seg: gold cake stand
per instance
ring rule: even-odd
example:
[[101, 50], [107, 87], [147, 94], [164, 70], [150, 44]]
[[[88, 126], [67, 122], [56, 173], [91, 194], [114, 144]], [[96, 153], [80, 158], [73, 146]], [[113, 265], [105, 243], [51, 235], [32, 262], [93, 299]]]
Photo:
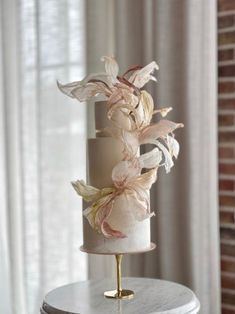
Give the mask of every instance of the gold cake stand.
[[131, 290], [126, 289], [122, 289], [122, 261], [123, 255], [128, 254], [136, 254], [148, 252], [153, 250], [156, 248], [156, 244], [152, 243], [151, 243], [149, 248], [146, 249], [141, 251], [121, 252], [119, 253], [115, 252], [111, 252], [105, 253], [88, 249], [83, 246], [80, 247], [80, 251], [88, 253], [90, 254], [109, 255], [114, 255], [116, 260], [116, 268], [117, 288], [114, 290], [104, 292], [104, 296], [108, 298], [121, 299], [129, 299], [133, 298], [134, 294], [135, 293]]

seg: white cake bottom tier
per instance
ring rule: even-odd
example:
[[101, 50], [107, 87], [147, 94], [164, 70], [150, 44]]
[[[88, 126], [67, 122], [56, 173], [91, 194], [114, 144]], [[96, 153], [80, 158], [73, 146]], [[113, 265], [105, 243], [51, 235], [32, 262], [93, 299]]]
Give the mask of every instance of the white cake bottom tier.
[[93, 229], [90, 226], [86, 218], [84, 216], [83, 221], [83, 232], [84, 238], [83, 249], [89, 253], [105, 254], [109, 254], [128, 253], [140, 252], [142, 251], [149, 250], [151, 246], [150, 239], [150, 219], [146, 219], [141, 222], [137, 222], [130, 231], [126, 238], [120, 239], [113, 238], [109, 239], [104, 237], [103, 235], [98, 233]]
[[[83, 217], [83, 237], [84, 241], [83, 248], [85, 251], [102, 254], [119, 253], [127, 253], [143, 251], [150, 249], [151, 244], [150, 237], [150, 219], [146, 219], [142, 221], [136, 220], [138, 210], [134, 201], [130, 203], [124, 195], [120, 195], [115, 200], [112, 212], [106, 220], [112, 229], [122, 232], [127, 237], [123, 238], [106, 238], [103, 234], [99, 233], [92, 228], [85, 217]], [[88, 180], [89, 184], [98, 188], [111, 187], [113, 183], [111, 177], [112, 169], [122, 158], [122, 144], [118, 141], [111, 138], [88, 139], [88, 163], [89, 167]]]

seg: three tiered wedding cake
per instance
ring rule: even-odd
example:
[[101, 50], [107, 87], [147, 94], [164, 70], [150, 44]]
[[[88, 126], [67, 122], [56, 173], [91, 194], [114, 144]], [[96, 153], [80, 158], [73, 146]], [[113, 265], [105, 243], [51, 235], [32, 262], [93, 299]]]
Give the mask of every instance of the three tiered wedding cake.
[[[83, 197], [86, 208], [83, 212], [84, 220], [83, 225], [84, 243], [83, 247], [87, 252], [104, 254], [111, 253], [126, 253], [144, 251], [150, 249], [150, 217], [154, 215], [150, 208], [149, 192], [152, 185], [156, 180], [159, 167], [164, 167], [168, 173], [173, 165], [173, 157], [177, 158], [179, 151], [179, 145], [174, 136], [173, 131], [184, 125], [163, 119], [155, 123], [151, 122], [153, 115], [160, 114], [163, 118], [172, 108], [154, 109], [154, 103], [151, 95], [141, 88], [150, 80], [156, 80], [151, 73], [159, 68], [154, 61], [144, 67], [137, 66], [129, 68], [122, 76], [118, 75], [119, 70], [118, 65], [113, 57], [103, 57], [102, 59], [105, 63], [105, 72], [87, 76], [84, 80], [63, 85], [58, 83], [60, 90], [67, 95], [81, 101], [85, 101], [102, 94], [107, 100], [95, 103], [95, 112], [96, 138], [88, 139], [87, 147], [88, 165], [87, 185], [82, 179], [71, 183], [77, 193]], [[155, 147], [150, 151], [140, 154], [140, 146], [152, 143]]]

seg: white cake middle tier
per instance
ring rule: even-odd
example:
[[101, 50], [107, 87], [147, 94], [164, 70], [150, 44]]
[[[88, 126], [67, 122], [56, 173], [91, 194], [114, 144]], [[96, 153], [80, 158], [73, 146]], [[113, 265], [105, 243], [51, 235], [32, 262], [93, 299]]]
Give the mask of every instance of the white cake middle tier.
[[93, 139], [88, 139], [88, 145], [87, 149], [88, 157], [88, 182], [89, 184], [98, 188], [111, 187], [113, 184], [111, 176], [112, 174], [112, 170], [116, 164], [122, 160], [123, 156], [122, 154], [123, 146], [121, 142], [113, 138], [109, 137], [100, 137]]
[[[103, 254], [116, 253], [126, 253], [144, 251], [150, 249], [150, 219], [146, 219], [142, 221], [137, 221], [133, 213], [135, 210], [134, 205], [129, 205], [125, 196], [126, 195], [120, 195], [115, 201], [113, 209], [107, 221], [112, 228], [120, 231], [127, 236], [124, 238], [105, 238], [103, 234], [99, 233], [92, 228], [85, 217], [83, 217], [83, 228], [84, 242], [83, 246], [86, 251], [90, 252]], [[113, 167], [123, 158], [122, 152], [123, 148], [121, 142], [112, 138], [104, 137], [93, 139], [88, 139], [88, 164], [89, 168], [88, 179], [89, 184], [98, 188], [111, 187], [113, 184], [111, 177]]]

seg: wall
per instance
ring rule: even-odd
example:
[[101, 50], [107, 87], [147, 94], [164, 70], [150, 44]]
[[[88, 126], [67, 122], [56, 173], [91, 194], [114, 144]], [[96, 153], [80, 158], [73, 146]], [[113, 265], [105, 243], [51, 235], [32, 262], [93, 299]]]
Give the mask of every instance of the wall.
[[218, 87], [218, 102], [219, 136], [219, 184], [220, 206], [221, 249], [221, 273], [222, 295], [222, 314], [235, 314], [235, 0], [218, 0], [218, 58], [219, 62], [218, 71], [219, 78]]

